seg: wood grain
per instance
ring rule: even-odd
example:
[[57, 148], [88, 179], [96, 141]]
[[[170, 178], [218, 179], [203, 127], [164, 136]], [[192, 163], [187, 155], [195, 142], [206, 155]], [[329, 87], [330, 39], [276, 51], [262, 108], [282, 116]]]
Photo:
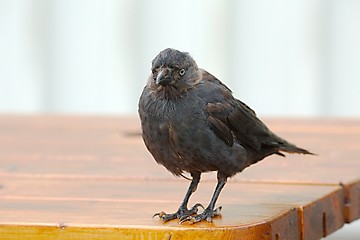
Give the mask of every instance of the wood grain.
[[[346, 119], [269, 119], [265, 121], [273, 131], [302, 147], [315, 152], [318, 156], [289, 155], [285, 158], [273, 156], [247, 169], [230, 180], [219, 198], [218, 204], [223, 206], [222, 215], [211, 223], [187, 224], [180, 225], [175, 221], [164, 224], [151, 216], [158, 211], [172, 212], [176, 210], [189, 184], [187, 180], [175, 178], [153, 160], [141, 140], [139, 122], [136, 116], [67, 116], [1, 115], [0, 123], [0, 238], [9, 239], [97, 239], [210, 239], [223, 239], [318, 239], [335, 231], [347, 223], [360, 219], [360, 163], [358, 158], [360, 151], [360, 120]], [[216, 184], [216, 176], [212, 173], [205, 174], [197, 190], [189, 204], [200, 202], [206, 205]]]

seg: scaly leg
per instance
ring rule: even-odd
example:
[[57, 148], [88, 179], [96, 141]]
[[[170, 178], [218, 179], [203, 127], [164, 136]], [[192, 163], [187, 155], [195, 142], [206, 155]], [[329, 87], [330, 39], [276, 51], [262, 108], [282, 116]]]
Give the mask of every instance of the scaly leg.
[[185, 196], [183, 201], [180, 206], [177, 212], [171, 214], [167, 214], [163, 211], [155, 214], [153, 217], [158, 216], [164, 221], [162, 222], [166, 222], [173, 219], [178, 219], [181, 221], [187, 218], [192, 215], [197, 213], [199, 207], [205, 208], [199, 203], [195, 204], [190, 210], [187, 207], [189, 199], [192, 193], [196, 191], [198, 184], [199, 183], [201, 174], [199, 173], [191, 173], [192, 179], [192, 180]]
[[189, 216], [183, 219], [180, 223], [182, 223], [188, 221], [192, 224], [203, 220], [207, 220], [208, 222], [212, 222], [212, 218], [215, 216], [219, 215], [222, 208], [220, 205], [218, 208], [214, 209], [216, 202], [222, 189], [225, 185], [227, 181], [227, 177], [225, 177], [219, 176], [219, 172], [218, 174], [218, 182], [214, 192], [211, 200], [208, 206], [204, 211], [204, 212], [195, 216]]

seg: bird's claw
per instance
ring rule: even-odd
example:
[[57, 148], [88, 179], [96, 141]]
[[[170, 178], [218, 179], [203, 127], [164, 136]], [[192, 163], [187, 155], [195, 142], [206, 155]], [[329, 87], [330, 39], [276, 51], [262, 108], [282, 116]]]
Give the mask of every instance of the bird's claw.
[[164, 211], [160, 211], [162, 212], [155, 213], [152, 218], [157, 217], [155, 216], [159, 216], [160, 219], [162, 216], [166, 214]]
[[180, 220], [179, 224], [183, 224], [185, 222], [189, 222], [191, 224], [195, 223], [194, 217], [192, 216], [188, 216], [186, 217], [181, 220]]
[[153, 218], [157, 216], [164, 222], [166, 222], [174, 219], [177, 218], [179, 219], [180, 223], [185, 219], [186, 219], [190, 216], [197, 213], [199, 208], [200, 207], [204, 209], [203, 205], [199, 203], [197, 203], [189, 210], [186, 208], [180, 207], [176, 213], [168, 214], [163, 211], [156, 213], [153, 216]]
[[157, 216], [159, 216], [160, 219], [164, 222], [170, 221], [171, 220], [177, 218], [177, 214], [176, 213], [172, 214], [168, 214], [163, 211], [162, 211], [158, 213], [155, 213], [153, 216], [153, 218]]
[[181, 224], [185, 222], [190, 222], [188, 223], [192, 224], [205, 220], [209, 222], [212, 222], [212, 218], [216, 216], [220, 215], [220, 212], [222, 208], [220, 205], [219, 207], [214, 210], [206, 209], [205, 210], [203, 213], [193, 216], [188, 216], [180, 221], [179, 223]]
[[205, 209], [203, 205], [199, 203], [195, 204], [189, 211], [192, 213], [197, 213], [197, 212], [200, 206], [203, 210]]

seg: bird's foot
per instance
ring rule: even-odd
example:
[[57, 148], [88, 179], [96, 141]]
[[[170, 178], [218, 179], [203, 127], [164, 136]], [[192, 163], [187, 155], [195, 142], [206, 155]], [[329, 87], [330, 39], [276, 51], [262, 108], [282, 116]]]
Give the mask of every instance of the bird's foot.
[[188, 223], [192, 224], [205, 220], [209, 222], [212, 222], [212, 218], [216, 216], [220, 215], [220, 212], [222, 208], [220, 205], [219, 207], [214, 210], [210, 209], [211, 208], [206, 208], [203, 213], [193, 216], [191, 216], [191, 215], [181, 220], [180, 223], [181, 224], [185, 222], [190, 222]]
[[192, 215], [197, 213], [199, 208], [200, 207], [204, 209], [204, 208], [201, 203], [197, 203], [190, 209], [185, 208], [187, 207], [180, 207], [177, 212], [170, 214], [168, 214], [162, 211], [153, 215], [153, 217], [158, 216], [164, 222], [166, 222], [177, 218], [181, 222], [185, 219], [192, 216]]

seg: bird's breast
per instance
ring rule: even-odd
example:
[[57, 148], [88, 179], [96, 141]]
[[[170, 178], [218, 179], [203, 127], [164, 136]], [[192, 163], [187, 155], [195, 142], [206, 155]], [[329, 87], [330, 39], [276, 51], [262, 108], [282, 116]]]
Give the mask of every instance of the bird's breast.
[[176, 175], [180, 175], [184, 171], [195, 171], [199, 172], [214, 171], [223, 168], [236, 168], [236, 161], [239, 150], [236, 150], [237, 146], [230, 147], [218, 138], [210, 127], [208, 121], [208, 115], [206, 115], [206, 101], [197, 94], [192, 94], [191, 96], [182, 98], [175, 101], [164, 100], [151, 96], [146, 98], [146, 103], [141, 103], [139, 111], [142, 124], [144, 141], [147, 147], [157, 162], [165, 166], [171, 172]]

